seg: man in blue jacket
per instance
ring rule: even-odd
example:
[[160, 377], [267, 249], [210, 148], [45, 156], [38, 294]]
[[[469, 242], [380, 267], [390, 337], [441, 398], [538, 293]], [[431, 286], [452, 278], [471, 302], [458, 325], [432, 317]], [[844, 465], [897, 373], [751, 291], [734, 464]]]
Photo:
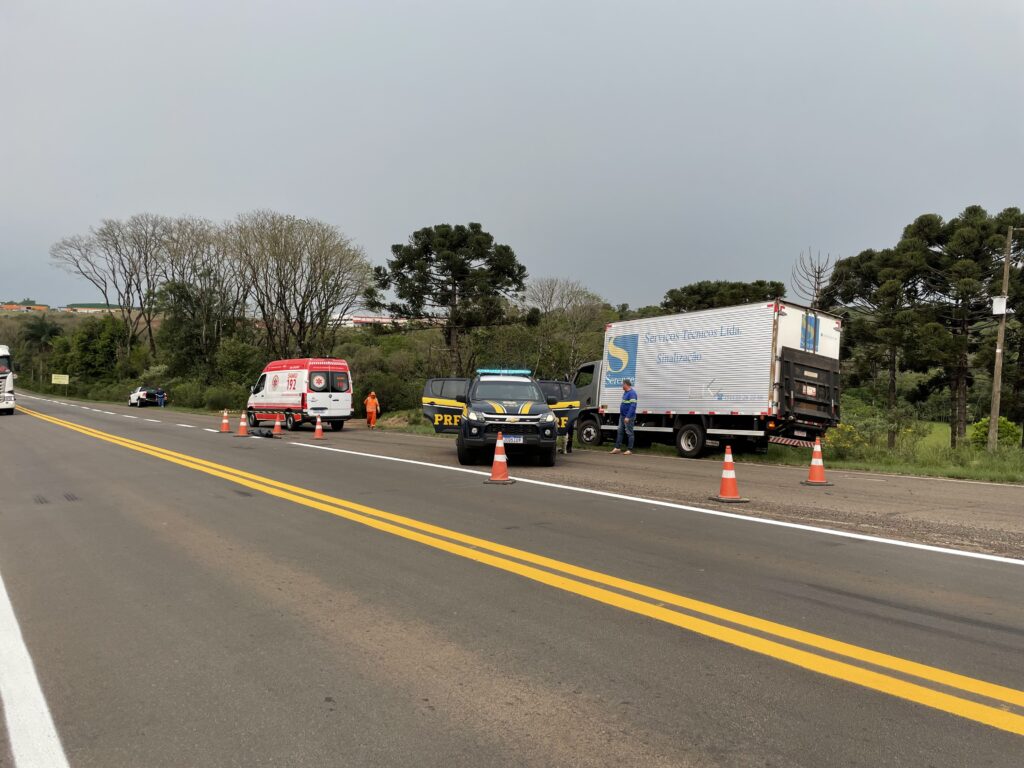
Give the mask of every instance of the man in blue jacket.
[[624, 392], [620, 408], [620, 415], [615, 446], [611, 453], [616, 454], [621, 452], [620, 448], [622, 444], [624, 435], [628, 438], [627, 448], [623, 455], [631, 455], [634, 444], [634, 428], [638, 399], [637, 391], [633, 388], [630, 379], [624, 379], [622, 386]]

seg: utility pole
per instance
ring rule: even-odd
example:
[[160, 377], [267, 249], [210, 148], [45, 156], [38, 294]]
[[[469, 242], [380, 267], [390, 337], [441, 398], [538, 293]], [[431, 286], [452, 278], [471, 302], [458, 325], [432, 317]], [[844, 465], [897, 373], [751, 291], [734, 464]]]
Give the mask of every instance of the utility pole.
[[1001, 384], [1003, 361], [1003, 350], [1008, 309], [1006, 305], [1009, 289], [1010, 266], [1011, 262], [1014, 227], [1010, 224], [1007, 230], [1002, 287], [1002, 308], [997, 335], [993, 376], [993, 384], [987, 450], [993, 453], [998, 447], [998, 425], [1000, 412]]

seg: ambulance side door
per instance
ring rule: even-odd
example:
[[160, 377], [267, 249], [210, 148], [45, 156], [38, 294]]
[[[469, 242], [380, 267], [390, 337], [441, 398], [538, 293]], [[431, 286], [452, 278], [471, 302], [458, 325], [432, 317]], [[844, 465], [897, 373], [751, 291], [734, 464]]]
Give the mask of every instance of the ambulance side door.
[[436, 433], [457, 433], [466, 406], [464, 402], [460, 402], [457, 398], [461, 397], [465, 400], [470, 382], [469, 378], [435, 378], [426, 380], [423, 392], [422, 401], [423, 414], [432, 424]]
[[546, 396], [558, 396], [558, 402], [549, 406], [556, 416], [558, 426], [557, 433], [561, 436], [567, 434], [569, 427], [579, 414], [580, 408], [579, 395], [574, 384], [566, 381], [541, 381], [541, 387]]

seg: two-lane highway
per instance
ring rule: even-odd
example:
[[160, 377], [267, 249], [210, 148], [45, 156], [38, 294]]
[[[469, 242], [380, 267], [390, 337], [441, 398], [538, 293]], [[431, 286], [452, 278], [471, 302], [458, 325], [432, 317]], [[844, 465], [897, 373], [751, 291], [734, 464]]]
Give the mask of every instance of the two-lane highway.
[[[743, 766], [1019, 765], [1024, 749], [1024, 564], [913, 549], [548, 486], [485, 486], [479, 474], [322, 448], [347, 448], [345, 431], [317, 446], [307, 435], [277, 441], [213, 434], [189, 420], [147, 410], [129, 414], [25, 399], [26, 411], [0, 422], [0, 572], [68, 762], [73, 766], [162, 765], [702, 765]], [[22, 721], [26, 691], [2, 687], [9, 732]]]

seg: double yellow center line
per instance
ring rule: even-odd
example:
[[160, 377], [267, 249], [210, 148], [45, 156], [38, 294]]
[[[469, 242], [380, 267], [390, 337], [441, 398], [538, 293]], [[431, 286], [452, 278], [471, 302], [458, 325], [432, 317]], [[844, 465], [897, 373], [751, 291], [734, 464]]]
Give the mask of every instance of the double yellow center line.
[[1024, 707], [1024, 692], [851, 644], [708, 603], [413, 519], [91, 428], [20, 407], [24, 413], [75, 432], [198, 471], [259, 492], [311, 508], [614, 607], [641, 615], [812, 671], [1020, 735], [1024, 735], [1024, 715], [1013, 710]]

